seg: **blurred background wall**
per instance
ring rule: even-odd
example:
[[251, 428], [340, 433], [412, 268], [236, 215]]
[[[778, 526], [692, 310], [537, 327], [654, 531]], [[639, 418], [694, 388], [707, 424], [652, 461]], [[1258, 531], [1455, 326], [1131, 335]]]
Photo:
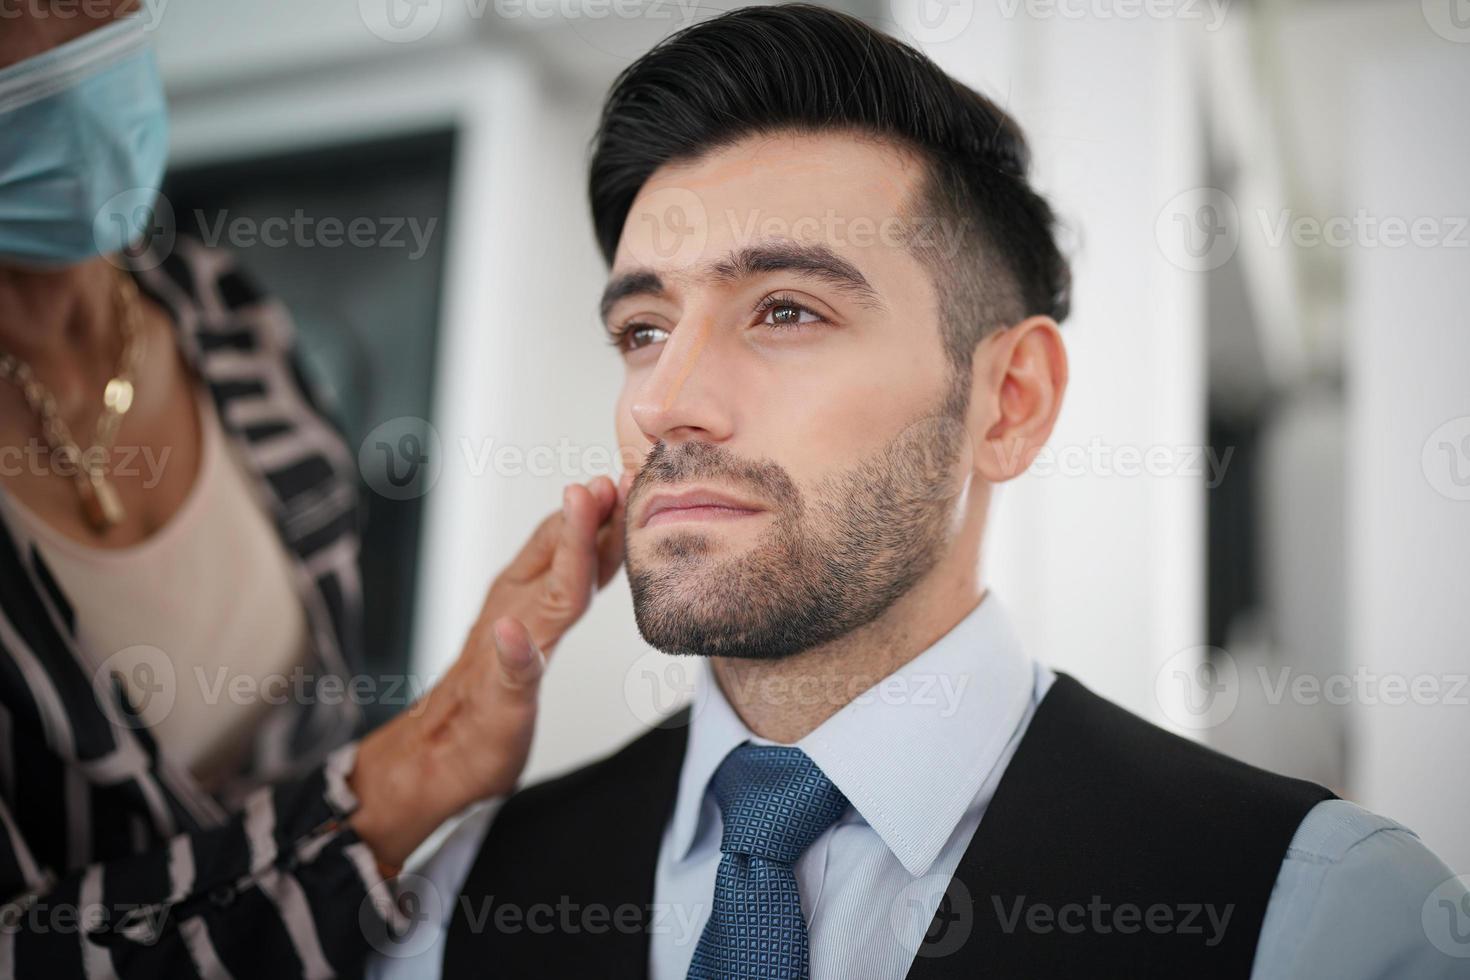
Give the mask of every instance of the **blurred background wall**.
[[[918, 45], [954, 75], [1008, 107], [1031, 136], [1037, 182], [1062, 215], [1076, 278], [1074, 313], [1066, 328], [1073, 382], [1050, 452], [1000, 496], [987, 549], [986, 577], [1015, 613], [1033, 653], [1155, 721], [1265, 766], [1315, 779], [1413, 827], [1460, 873], [1470, 861], [1470, 324], [1465, 311], [1469, 279], [1470, 11], [1462, 0], [850, 0], [836, 5]], [[560, 498], [561, 485], [616, 469], [611, 409], [622, 368], [602, 339], [594, 310], [605, 272], [594, 248], [584, 196], [587, 147], [608, 82], [662, 35], [736, 4], [730, 0], [240, 0], [231, 4], [146, 1], [172, 101], [174, 154], [166, 195], [173, 225], [231, 249], [294, 310], [312, 377], [332, 394], [361, 460], [369, 522], [364, 568], [371, 616], [370, 669], [425, 685], [453, 658], [491, 577]], [[641, 644], [621, 576], [557, 650], [529, 775], [533, 780], [599, 754], [666, 711], [680, 695], [681, 668]]]

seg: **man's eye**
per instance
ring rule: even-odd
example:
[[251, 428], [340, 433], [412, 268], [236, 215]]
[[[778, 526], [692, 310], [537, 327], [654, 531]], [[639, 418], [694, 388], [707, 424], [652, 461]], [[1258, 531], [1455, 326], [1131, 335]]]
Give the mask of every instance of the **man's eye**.
[[668, 331], [648, 324], [630, 323], [616, 329], [610, 341], [613, 346], [626, 353], [667, 339]]
[[780, 328], [823, 322], [823, 318], [808, 308], [794, 301], [775, 298], [762, 304], [764, 317], [760, 322], [765, 325]]

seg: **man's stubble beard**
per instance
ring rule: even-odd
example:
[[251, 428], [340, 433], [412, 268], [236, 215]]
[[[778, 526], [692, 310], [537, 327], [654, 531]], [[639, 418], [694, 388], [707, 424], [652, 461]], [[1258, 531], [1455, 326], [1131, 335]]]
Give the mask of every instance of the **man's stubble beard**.
[[772, 512], [771, 524], [747, 552], [728, 558], [715, 557], [713, 536], [697, 530], [677, 530], [661, 535], [647, 560], [628, 547], [627, 564], [638, 629], [647, 642], [665, 653], [775, 660], [817, 647], [876, 620], [938, 563], [946, 546], [957, 493], [955, 462], [969, 441], [963, 421], [966, 402], [950, 392], [938, 411], [912, 423], [877, 453], [804, 495], [780, 466], [770, 461], [746, 462], [713, 443], [656, 444], [635, 481], [631, 498], [657, 486], [706, 479], [750, 493]]

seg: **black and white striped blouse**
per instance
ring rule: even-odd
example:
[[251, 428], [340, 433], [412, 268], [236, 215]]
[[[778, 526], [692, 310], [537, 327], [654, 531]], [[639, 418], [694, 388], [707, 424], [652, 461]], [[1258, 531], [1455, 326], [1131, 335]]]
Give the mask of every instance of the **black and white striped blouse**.
[[184, 356], [213, 397], [226, 433], [235, 442], [287, 548], [313, 640], [302, 695], [271, 708], [255, 737], [250, 760], [234, 784], [211, 795], [160, 753], [118, 678], [94, 677], [77, 637], [73, 612], [20, 522], [10, 517], [0, 492], [0, 978], [324, 977], [360, 975], [371, 933], [392, 911], [371, 853], [342, 820], [356, 804], [344, 780], [351, 768], [361, 714], [341, 691], [359, 647], [360, 596], [355, 459], [315, 403], [295, 363], [293, 329], [285, 309], [244, 280], [227, 255], [181, 238], [167, 256], [146, 253], [130, 263], [139, 287], [171, 314]]

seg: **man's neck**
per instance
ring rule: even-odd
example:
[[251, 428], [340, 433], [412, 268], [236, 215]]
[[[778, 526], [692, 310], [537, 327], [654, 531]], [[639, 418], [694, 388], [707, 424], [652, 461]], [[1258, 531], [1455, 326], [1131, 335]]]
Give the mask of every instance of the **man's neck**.
[[805, 736], [870, 687], [884, 679], [937, 642], [977, 606], [986, 594], [976, 571], [966, 575], [937, 567], [875, 621], [825, 644], [779, 660], [712, 657], [712, 669], [727, 700], [752, 733], [776, 743], [791, 744]]

